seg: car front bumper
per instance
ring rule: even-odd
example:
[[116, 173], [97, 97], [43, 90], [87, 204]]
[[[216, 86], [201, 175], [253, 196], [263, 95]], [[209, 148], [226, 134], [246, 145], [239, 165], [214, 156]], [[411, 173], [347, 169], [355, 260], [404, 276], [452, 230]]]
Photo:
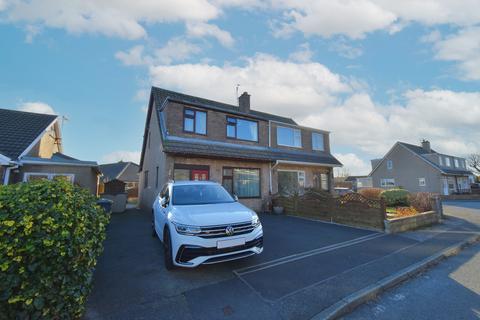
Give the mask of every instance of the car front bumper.
[[[172, 240], [172, 251], [175, 265], [185, 267], [195, 267], [201, 264], [211, 264], [243, 258], [256, 254], [260, 254], [263, 250], [263, 231], [261, 225], [249, 233], [237, 236], [208, 239], [195, 236], [187, 236], [176, 233]], [[238, 238], [244, 238], [245, 244], [223, 248], [217, 248], [217, 241], [228, 240], [240, 239]]]

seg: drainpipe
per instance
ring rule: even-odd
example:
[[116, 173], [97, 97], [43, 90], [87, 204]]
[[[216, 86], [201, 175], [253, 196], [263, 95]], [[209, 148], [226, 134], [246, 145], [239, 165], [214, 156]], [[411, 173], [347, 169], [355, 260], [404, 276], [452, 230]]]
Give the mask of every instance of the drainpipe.
[[14, 165], [16, 166], [8, 167], [5, 169], [5, 174], [4, 178], [3, 185], [8, 185], [8, 184], [10, 177], [10, 171], [18, 168], [18, 165]]
[[274, 168], [279, 164], [278, 160], [276, 160], [274, 165], [272, 167], [271, 161], [269, 165], [270, 166], [269, 175], [269, 189], [271, 195], [272, 193], [272, 183], [273, 185], [272, 178], [272, 173]]
[[268, 146], [271, 147], [271, 120], [269, 120], [268, 123], [268, 132], [269, 142]]

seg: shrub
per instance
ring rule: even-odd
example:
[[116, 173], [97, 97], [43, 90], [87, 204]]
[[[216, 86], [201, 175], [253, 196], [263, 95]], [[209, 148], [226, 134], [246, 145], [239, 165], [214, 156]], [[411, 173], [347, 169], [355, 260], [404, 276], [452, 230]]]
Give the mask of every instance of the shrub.
[[109, 217], [96, 203], [96, 199], [87, 191], [62, 180], [48, 181], [44, 180], [0, 187], [0, 319], [63, 319], [80, 318], [84, 310], [84, 304], [90, 289], [93, 271], [96, 264], [96, 259], [102, 250], [102, 243], [105, 238], [105, 230]]
[[372, 199], [380, 199], [380, 194], [385, 190], [378, 188], [363, 188], [365, 189], [361, 189], [357, 192], [359, 193], [367, 198]]
[[411, 206], [415, 208], [418, 212], [422, 212], [431, 211], [432, 209], [432, 203], [433, 195], [432, 193], [424, 192], [417, 192], [419, 193], [414, 193], [409, 196], [409, 199]]
[[385, 201], [386, 206], [409, 206], [409, 193], [407, 190], [401, 189], [389, 189], [391, 190], [386, 190], [382, 191], [381, 196]]

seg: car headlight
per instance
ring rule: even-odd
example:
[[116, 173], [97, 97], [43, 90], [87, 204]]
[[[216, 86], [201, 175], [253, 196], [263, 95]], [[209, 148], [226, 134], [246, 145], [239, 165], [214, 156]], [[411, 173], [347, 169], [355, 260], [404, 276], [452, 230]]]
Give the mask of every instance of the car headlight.
[[192, 226], [174, 223], [176, 230], [179, 234], [186, 235], [191, 235], [191, 236], [199, 234], [201, 232], [201, 228], [196, 226]]
[[252, 226], [255, 228], [259, 226], [260, 224], [261, 226], [260, 220], [258, 216], [258, 214], [257, 216], [256, 214], [252, 216]]

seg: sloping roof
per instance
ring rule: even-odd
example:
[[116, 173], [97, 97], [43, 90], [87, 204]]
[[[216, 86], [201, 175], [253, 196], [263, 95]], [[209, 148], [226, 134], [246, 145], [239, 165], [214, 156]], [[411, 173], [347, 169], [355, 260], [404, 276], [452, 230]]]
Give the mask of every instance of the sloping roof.
[[[426, 150], [423, 147], [407, 143], [403, 142], [397, 142], [400, 144], [404, 146], [415, 153], [419, 155], [427, 154]], [[432, 149], [430, 153], [438, 153]]]
[[313, 153], [291, 150], [282, 150], [256, 146], [241, 145], [229, 143], [197, 139], [174, 137], [169, 137], [164, 140], [164, 151], [168, 153], [209, 157], [213, 156], [216, 157], [241, 159], [265, 161], [273, 161], [277, 160], [292, 161], [315, 163], [336, 166], [342, 165], [337, 159], [330, 154], [325, 152], [317, 152]]
[[349, 176], [343, 181], [348, 182], [353, 182], [360, 178], [366, 178], [370, 177], [367, 175], [362, 175], [364, 176]]
[[119, 162], [107, 164], [103, 164], [98, 167], [103, 174], [103, 178], [105, 182], [110, 181], [115, 179], [123, 181], [138, 181], [138, 174], [139, 168], [137, 164], [130, 162], [119, 161]]
[[0, 154], [8, 157], [13, 160], [17, 159], [35, 140], [41, 133], [47, 129], [49, 125], [53, 123], [57, 117], [56, 115], [51, 115], [34, 113], [5, 109], [0, 109]]
[[74, 158], [61, 153], [54, 153], [51, 158], [45, 158], [26, 156], [21, 158], [21, 163], [28, 164], [36, 164], [34, 163], [41, 164], [61, 165], [86, 166], [96, 167], [98, 166], [97, 162], [93, 161], [85, 161]]
[[[441, 154], [432, 149], [428, 153], [424, 148], [420, 146], [398, 141], [390, 150], [376, 165], [372, 170], [369, 175], [370, 177], [377, 168], [378, 168], [380, 164], [387, 156], [397, 145], [403, 146], [410, 151], [415, 154], [423, 160], [439, 171], [444, 174], [453, 175], [468, 175], [472, 174], [471, 171], [460, 168], [448, 168], [444, 166], [441, 166], [431, 161], [426, 155], [436, 154], [439, 155]], [[454, 158], [458, 158], [458, 157], [447, 155], [443, 155]]]
[[228, 112], [232, 112], [245, 115], [246, 116], [254, 116], [268, 120], [286, 123], [287, 124], [298, 125], [293, 119], [258, 111], [252, 110], [248, 113], [244, 113], [240, 112], [238, 106], [228, 104], [216, 101], [206, 99], [189, 95], [168, 90], [156, 87], [152, 87], [152, 93], [155, 99], [157, 109], [161, 107], [161, 106], [167, 98], [179, 101], [180, 102], [188, 102], [207, 107], [225, 111]]

